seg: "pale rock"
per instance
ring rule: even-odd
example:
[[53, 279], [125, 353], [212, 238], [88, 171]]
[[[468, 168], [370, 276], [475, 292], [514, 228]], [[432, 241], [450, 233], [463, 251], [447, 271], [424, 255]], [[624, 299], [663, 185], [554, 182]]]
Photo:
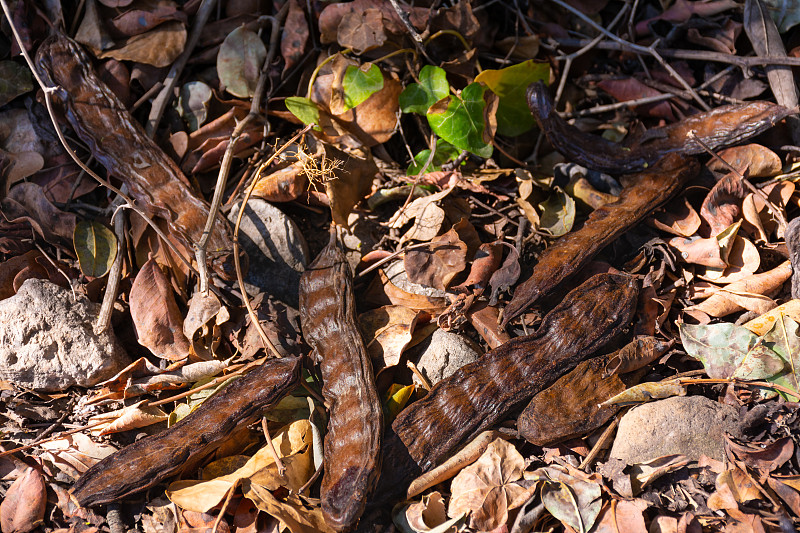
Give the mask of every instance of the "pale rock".
[[[438, 328], [430, 337], [418, 362], [417, 366], [423, 375], [433, 384], [451, 375], [460, 368], [479, 359], [481, 355], [478, 347], [468, 339], [460, 335], [442, 330]], [[415, 383], [420, 381], [414, 376]]]
[[610, 455], [611, 459], [620, 459], [629, 464], [643, 463], [662, 456], [677, 454], [685, 455], [691, 460], [698, 460], [702, 454], [717, 460], [724, 460], [724, 436], [726, 432], [736, 436], [740, 433], [738, 423], [738, 410], [731, 406], [714, 401], [702, 396], [673, 397], [637, 406], [624, 415], [620, 422], [616, 437]]
[[22, 285], [16, 295], [0, 301], [0, 378], [18, 386], [44, 391], [59, 391], [73, 385], [90, 387], [113, 376], [130, 362], [124, 349], [110, 329], [100, 334], [95, 333], [93, 325], [101, 306], [80, 295], [76, 300], [71, 291], [44, 280], [28, 279]]

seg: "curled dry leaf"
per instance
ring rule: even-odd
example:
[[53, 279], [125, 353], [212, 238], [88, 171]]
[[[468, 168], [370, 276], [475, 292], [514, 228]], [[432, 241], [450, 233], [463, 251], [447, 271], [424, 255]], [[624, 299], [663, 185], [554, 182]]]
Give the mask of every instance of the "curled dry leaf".
[[440, 290], [445, 290], [456, 275], [463, 271], [466, 266], [467, 252], [467, 245], [460, 239], [455, 228], [451, 228], [448, 232], [431, 240], [431, 247], [411, 250], [404, 255], [404, 264], [408, 279], [412, 282], [436, 288]]
[[390, 219], [389, 226], [397, 229], [401, 228], [410, 221], [414, 220], [414, 224], [404, 235], [401, 241], [412, 240], [429, 241], [438, 234], [446, 218], [445, 210], [437, 204], [452, 192], [455, 188], [449, 188], [432, 195], [415, 199]]
[[253, 96], [263, 63], [267, 53], [266, 47], [257, 34], [244, 26], [240, 26], [232, 31], [225, 39], [220, 46], [217, 58], [217, 70], [220, 82], [228, 92], [241, 98], [249, 98]]
[[383, 368], [395, 365], [399, 363], [404, 349], [408, 346], [412, 339], [415, 326], [422, 313], [403, 306], [384, 306], [364, 313], [359, 316], [359, 326], [375, 371], [376, 373]]
[[519, 263], [519, 254], [516, 248], [509, 247], [508, 253], [501, 267], [492, 273], [489, 283], [492, 288], [490, 300], [490, 306], [496, 305], [501, 292], [507, 289], [515, 284], [519, 278], [521, 271], [521, 267]]
[[150, 406], [143, 400], [119, 410], [109, 412], [98, 415], [91, 418], [91, 424], [103, 422], [92, 429], [92, 434], [97, 435], [106, 435], [148, 426], [167, 420], [168, 416], [165, 412], [157, 407]]
[[309, 37], [309, 29], [304, 12], [298, 0], [290, 0], [289, 6], [289, 10], [284, 23], [282, 37], [280, 42], [281, 54], [284, 59], [284, 72], [287, 71], [301, 59], [307, 42]]
[[764, 335], [774, 326], [777, 321], [782, 320], [782, 317], [788, 317], [800, 323], [800, 299], [793, 299], [776, 307], [754, 319], [744, 324], [745, 327], [758, 335]]
[[396, 512], [393, 518], [394, 523], [404, 533], [443, 533], [450, 530], [463, 519], [463, 514], [447, 520], [446, 509], [442, 496], [437, 490], [422, 497], [421, 501], [403, 506]]
[[[718, 154], [720, 158], [736, 169], [746, 177], [755, 178], [771, 177], [780, 173], [782, 169], [782, 162], [776, 153], [762, 145], [752, 143], [744, 145], [732, 147], [721, 150]], [[708, 170], [728, 173], [729, 168], [714, 157], [707, 164]]]
[[769, 271], [752, 275], [726, 286], [723, 291], [718, 292], [699, 304], [685, 308], [686, 311], [698, 310], [711, 316], [719, 318], [745, 309], [762, 314], [773, 308], [775, 304], [767, 295], [774, 294], [792, 274], [791, 264], [787, 261]]
[[104, 458], [116, 452], [117, 448], [109, 444], [96, 442], [83, 433], [78, 433], [42, 443], [41, 447], [45, 450], [41, 457], [54, 465], [62, 472], [73, 479], [78, 479], [89, 468]]
[[695, 234], [700, 227], [702, 220], [696, 211], [685, 197], [674, 200], [666, 205], [667, 206], [653, 217], [653, 223], [657, 228], [677, 236], [690, 237]]
[[567, 466], [554, 466], [536, 469], [533, 473], [525, 473], [526, 480], [544, 481], [544, 485], [542, 489], [542, 501], [547, 509], [555, 518], [576, 531], [590, 531], [596, 520], [602, 507], [601, 490], [597, 474], [587, 475], [581, 471]]
[[37, 233], [50, 243], [56, 244], [70, 242], [74, 233], [77, 221], [77, 217], [73, 214], [62, 211], [54, 206], [46, 197], [41, 187], [33, 183], [26, 182], [18, 184], [10, 190], [7, 196], [0, 201], [4, 217], [11, 221], [24, 221], [29, 223]]
[[[751, 193], [745, 197], [743, 204], [743, 228], [748, 230], [761, 240], [765, 242], [770, 242], [770, 238], [773, 234], [779, 239], [786, 236], [781, 233], [782, 229], [761, 196]], [[787, 208], [795, 191], [796, 187], [794, 183], [789, 181], [784, 181], [767, 185], [762, 189], [772, 206], [785, 216]]]
[[169, 280], [153, 258], [145, 263], [133, 282], [130, 293], [130, 311], [137, 334], [139, 343], [147, 348], [158, 357], [172, 361], [176, 361], [186, 358], [190, 351], [190, 344], [183, 332], [183, 318], [174, 296]]
[[518, 499], [528, 489], [515, 482], [521, 479], [525, 464], [524, 459], [513, 445], [502, 439], [495, 439], [476, 462], [462, 470], [453, 480], [451, 487], [452, 496], [448, 508], [448, 516], [455, 517], [463, 513], [469, 513], [469, 526], [478, 530], [491, 531], [507, 523], [512, 502]]
[[217, 460], [204, 468], [204, 480], [184, 480], [173, 482], [167, 490], [167, 497], [182, 508], [205, 513], [222, 502], [233, 486], [242, 484], [246, 498], [254, 485], [258, 485], [266, 490], [274, 491], [283, 486], [294, 491], [298, 491], [314, 472], [311, 443], [311, 426], [307, 419], [294, 422], [278, 430], [272, 439], [274, 448], [286, 468], [285, 478], [279, 477], [272, 450], [266, 445], [251, 457], [233, 456]]
[[700, 215], [711, 228], [711, 236], [716, 236], [734, 223], [741, 215], [741, 204], [747, 192], [741, 179], [732, 174], [728, 174], [717, 182], [706, 197], [701, 207]]
[[635, 403], [643, 403], [655, 399], [659, 399], [668, 398], [674, 396], [684, 396], [687, 392], [682, 385], [676, 381], [668, 381], [664, 382], [649, 382], [636, 385], [602, 402], [599, 407], [606, 407], [616, 405], [621, 405]]
[[120, 46], [103, 51], [97, 57], [103, 59], [111, 57], [120, 61], [125, 60], [148, 64], [157, 67], [166, 67], [172, 64], [183, 51], [186, 43], [187, 33], [185, 25], [178, 21], [172, 21], [163, 24], [145, 33], [128, 38]]
[[12, 483], [0, 504], [0, 523], [3, 533], [26, 533], [33, 530], [42, 525], [47, 501], [46, 488], [42, 474], [38, 469], [30, 467]]

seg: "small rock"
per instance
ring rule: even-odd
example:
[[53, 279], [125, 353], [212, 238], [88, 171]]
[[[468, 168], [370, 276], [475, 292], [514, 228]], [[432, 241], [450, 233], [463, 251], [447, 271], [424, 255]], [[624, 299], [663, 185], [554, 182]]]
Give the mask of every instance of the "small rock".
[[93, 323], [101, 307], [80, 295], [75, 302], [72, 292], [45, 280], [27, 279], [15, 295], [0, 301], [0, 378], [20, 386], [43, 391], [59, 391], [73, 385], [90, 387], [113, 376], [130, 362], [127, 354], [110, 329], [99, 335], [94, 332]]
[[[251, 199], [248, 203], [239, 228], [239, 241], [249, 257], [249, 266], [245, 279], [248, 291], [261, 291], [295, 307], [298, 305], [299, 279], [308, 261], [309, 254], [307, 244], [296, 224], [280, 210], [268, 202], [260, 199]], [[236, 204], [227, 217], [234, 225], [238, 216], [240, 204]]]
[[[463, 366], [479, 359], [481, 355], [479, 349], [469, 340], [457, 334], [438, 329], [431, 336], [426, 345], [417, 365], [423, 375], [433, 384], [449, 376]], [[418, 377], [414, 376], [415, 382], [419, 383]]]
[[649, 403], [636, 407], [622, 417], [610, 455], [612, 459], [620, 459], [629, 464], [642, 463], [664, 455], [683, 454], [693, 460], [698, 460], [702, 454], [717, 460], [724, 460], [724, 436], [726, 432], [739, 437], [738, 412], [734, 407], [714, 401], [702, 396], [688, 396], [686, 397], [674, 397]]

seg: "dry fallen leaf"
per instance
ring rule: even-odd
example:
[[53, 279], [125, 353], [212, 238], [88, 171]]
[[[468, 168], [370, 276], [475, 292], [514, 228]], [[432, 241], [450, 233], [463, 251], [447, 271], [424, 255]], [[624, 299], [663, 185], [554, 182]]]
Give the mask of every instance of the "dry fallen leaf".
[[160, 67], [166, 67], [172, 64], [183, 51], [187, 36], [186, 26], [182, 22], [172, 21], [163, 24], [145, 33], [128, 38], [118, 47], [106, 50], [99, 54], [98, 58], [113, 58], [121, 61], [125, 60], [138, 62]]
[[455, 228], [451, 228], [448, 232], [431, 240], [431, 247], [410, 250], [405, 254], [404, 265], [409, 281], [441, 290], [445, 290], [456, 275], [463, 271], [466, 266], [467, 256], [467, 245], [459, 237]]
[[455, 517], [465, 512], [469, 513], [469, 525], [473, 528], [486, 531], [493, 530], [507, 523], [510, 505], [528, 490], [516, 482], [521, 479], [525, 464], [524, 459], [513, 445], [502, 439], [495, 439], [476, 462], [462, 470], [453, 480], [451, 487], [452, 494], [448, 510], [448, 516]]
[[146, 347], [158, 357], [172, 361], [176, 361], [186, 358], [190, 352], [190, 344], [183, 332], [183, 316], [177, 305], [169, 280], [154, 259], [150, 259], [144, 264], [134, 280], [130, 293], [130, 311], [140, 344]]
[[0, 525], [3, 533], [26, 533], [35, 529], [43, 523], [47, 499], [45, 483], [41, 471], [30, 466], [9, 488], [0, 506]]

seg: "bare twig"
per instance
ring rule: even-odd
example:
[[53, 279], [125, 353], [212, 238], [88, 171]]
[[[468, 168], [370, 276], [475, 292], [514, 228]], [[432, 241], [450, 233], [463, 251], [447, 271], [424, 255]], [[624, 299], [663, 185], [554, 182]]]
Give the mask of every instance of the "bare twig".
[[270, 18], [272, 24], [269, 49], [260, 73], [254, 93], [249, 113], [242, 121], [237, 124], [232, 133], [220, 164], [220, 168], [207, 220], [201, 238], [195, 247], [196, 257], [200, 274], [200, 290], [205, 294], [208, 289], [207, 244], [217, 217], [233, 159], [234, 148], [248, 124], [260, 116], [260, 102], [264, 94], [267, 81], [269, 68], [277, 48], [281, 23], [289, 9], [289, 2], [286, 2], [276, 16]]
[[267, 423], [267, 419], [263, 416], [261, 422], [262, 431], [263, 431], [270, 451], [275, 462], [276, 466], [278, 470], [278, 474], [281, 478], [285, 478], [286, 469], [282, 461], [275, 448], [270, 435]]
[[108, 275], [108, 279], [100, 311], [94, 326], [95, 331], [100, 333], [106, 330], [110, 323], [112, 313], [117, 296], [117, 292], [121, 276], [125, 250], [125, 228], [124, 211], [119, 207], [114, 213], [112, 220], [112, 224], [117, 241], [117, 253]]
[[47, 110], [59, 140], [67, 153], [79, 167], [99, 183], [122, 198], [126, 203], [123, 207], [130, 208], [143, 218], [162, 240], [172, 251], [192, 272], [197, 273], [190, 261], [184, 256], [164, 233], [158, 225], [122, 191], [92, 171], [77, 155], [68, 144], [62, 129], [56, 117], [51, 95], [57, 91], [59, 87], [50, 87], [46, 85], [40, 76], [32, 60], [25, 47], [21, 37], [11, 15], [7, 0], [0, 0], [0, 4], [22, 54], [27, 64], [43, 93]]
[[[240, 205], [233, 235], [233, 253], [238, 285], [242, 295], [242, 299], [247, 309], [249, 315], [261, 339], [268, 351], [280, 359], [281, 355], [277, 350], [272, 342], [269, 338], [261, 325], [257, 315], [248, 297], [244, 282], [239, 255], [239, 248], [238, 235], [241, 222], [248, 202], [259, 180], [255, 178], [251, 183]], [[264, 164], [266, 168], [269, 164], [292, 144], [309, 131], [314, 124], [309, 124], [297, 133], [279, 148]]]
[[191, 32], [185, 46], [184, 50], [171, 66], [160, 92], [153, 102], [146, 125], [146, 132], [149, 137], [153, 138], [157, 129], [164, 111], [173, 94], [173, 90], [182, 71], [199, 40], [201, 34], [216, 4], [216, 0], [202, 0], [194, 20]]

